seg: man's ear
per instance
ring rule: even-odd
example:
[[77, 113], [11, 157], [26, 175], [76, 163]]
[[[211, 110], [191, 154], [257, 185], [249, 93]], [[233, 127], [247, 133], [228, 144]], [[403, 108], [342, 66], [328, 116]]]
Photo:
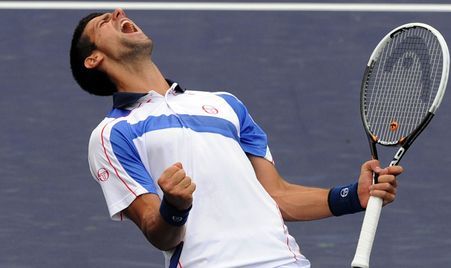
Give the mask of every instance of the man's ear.
[[94, 51], [91, 55], [86, 58], [84, 62], [84, 66], [88, 69], [93, 69], [99, 66], [99, 64], [103, 61], [103, 57], [104, 58], [102, 53], [98, 51]]

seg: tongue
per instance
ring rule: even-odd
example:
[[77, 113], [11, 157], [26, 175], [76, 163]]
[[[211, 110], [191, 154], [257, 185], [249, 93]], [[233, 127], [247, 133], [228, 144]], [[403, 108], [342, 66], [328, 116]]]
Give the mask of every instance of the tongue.
[[125, 33], [131, 33], [135, 32], [133, 25], [132, 25], [129, 23], [125, 23], [122, 28], [122, 32]]

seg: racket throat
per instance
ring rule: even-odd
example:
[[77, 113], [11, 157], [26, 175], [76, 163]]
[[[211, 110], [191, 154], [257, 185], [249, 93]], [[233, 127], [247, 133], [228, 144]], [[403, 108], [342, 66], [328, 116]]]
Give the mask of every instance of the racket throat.
[[400, 147], [399, 149], [393, 158], [394, 159], [390, 162], [389, 166], [394, 166], [398, 164], [403, 156], [406, 150], [404, 147]]
[[372, 159], [377, 160], [379, 159], [378, 156], [376, 145], [377, 141], [377, 138], [375, 136], [369, 135], [368, 136], [369, 142]]

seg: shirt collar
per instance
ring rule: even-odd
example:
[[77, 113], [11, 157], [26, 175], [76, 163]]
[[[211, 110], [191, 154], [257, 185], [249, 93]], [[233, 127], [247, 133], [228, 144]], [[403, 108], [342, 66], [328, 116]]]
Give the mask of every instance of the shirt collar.
[[[138, 101], [142, 97], [147, 95], [149, 93], [137, 93], [121, 92], [117, 92], [113, 94], [113, 108], [120, 109], [125, 109], [129, 107]], [[184, 93], [185, 89], [182, 88], [177, 84], [174, 89], [175, 92], [180, 93]], [[174, 83], [172, 80], [166, 79], [169, 85], [173, 85]]]

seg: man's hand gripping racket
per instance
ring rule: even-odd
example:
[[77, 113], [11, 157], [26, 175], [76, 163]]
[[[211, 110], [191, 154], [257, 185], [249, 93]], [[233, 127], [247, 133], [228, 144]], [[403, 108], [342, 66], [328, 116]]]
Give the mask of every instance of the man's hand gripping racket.
[[[388, 33], [379, 43], [373, 52], [367, 65], [362, 82], [361, 95], [361, 117], [369, 141], [372, 157], [378, 159], [376, 144], [387, 146], [400, 146], [389, 166], [397, 165], [413, 142], [426, 127], [433, 117], [442, 100], [447, 84], [449, 68], [449, 54], [447, 45], [441, 34], [435, 29], [428, 25], [420, 23], [411, 23], [400, 26]], [[355, 255], [351, 267], [369, 268], [369, 259], [383, 203], [381, 198], [371, 196], [368, 202]], [[374, 173], [372, 182], [377, 183], [379, 177]]]

